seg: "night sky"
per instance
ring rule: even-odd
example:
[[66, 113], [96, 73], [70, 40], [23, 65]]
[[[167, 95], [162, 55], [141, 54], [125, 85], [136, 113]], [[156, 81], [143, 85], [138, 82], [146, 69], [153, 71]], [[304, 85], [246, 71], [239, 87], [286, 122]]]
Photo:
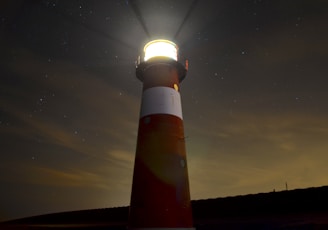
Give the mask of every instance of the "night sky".
[[181, 86], [181, 91], [191, 194], [191, 199], [203, 199], [272, 191], [291, 189], [328, 185], [328, 28], [328, 0], [136, 0], [84, 1], [44, 0], [8, 0], [0, 2], [0, 220], [64, 211], [122, 206], [129, 205], [142, 89], [142, 84], [135, 76], [135, 61], [148, 41], [160, 38], [171, 39], [179, 45], [181, 57], [189, 59], [189, 71]]

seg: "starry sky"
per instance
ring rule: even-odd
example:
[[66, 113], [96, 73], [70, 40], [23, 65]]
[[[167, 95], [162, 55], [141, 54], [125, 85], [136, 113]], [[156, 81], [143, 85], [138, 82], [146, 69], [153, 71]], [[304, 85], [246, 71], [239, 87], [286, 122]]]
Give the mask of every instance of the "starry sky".
[[283, 190], [292, 189], [328, 185], [328, 94], [327, 90], [328, 56], [328, 2], [323, 0], [132, 0], [89, 1], [85, 0], [66, 1], [62, 0], [4, 0], [0, 5], [0, 220], [64, 211], [122, 206], [129, 205], [142, 89], [142, 84], [135, 76], [135, 61], [148, 41], [160, 38], [171, 39], [179, 45], [181, 57], [189, 59], [189, 71], [181, 86], [181, 90], [191, 194], [191, 199], [203, 199]]

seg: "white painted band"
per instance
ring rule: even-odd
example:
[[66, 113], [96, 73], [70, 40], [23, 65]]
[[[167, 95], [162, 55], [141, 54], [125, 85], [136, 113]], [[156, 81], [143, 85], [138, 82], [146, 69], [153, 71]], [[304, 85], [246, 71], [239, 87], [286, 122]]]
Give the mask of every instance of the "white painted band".
[[141, 107], [140, 118], [148, 115], [157, 114], [168, 114], [176, 116], [183, 120], [182, 113], [180, 93], [174, 89], [169, 87], [153, 87], [147, 89], [143, 92], [142, 99], [142, 103]]

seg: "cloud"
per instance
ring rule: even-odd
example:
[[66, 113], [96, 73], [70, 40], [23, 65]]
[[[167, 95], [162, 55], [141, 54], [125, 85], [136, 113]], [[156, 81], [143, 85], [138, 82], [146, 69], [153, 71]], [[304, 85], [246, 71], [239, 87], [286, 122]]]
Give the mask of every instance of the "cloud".
[[132, 169], [132, 168], [134, 161], [134, 153], [132, 153], [129, 151], [117, 150], [113, 150], [109, 152], [109, 158], [116, 162], [119, 166], [126, 168]]
[[[110, 205], [128, 204], [132, 179], [132, 171], [137, 131], [139, 100], [133, 95], [126, 91], [122, 90], [116, 85], [111, 85], [102, 74], [89, 72], [83, 67], [72, 62], [55, 60], [40, 56], [25, 48], [16, 47], [15, 61], [7, 59], [4, 69], [4, 78], [0, 87], [3, 96], [0, 99], [1, 117], [1, 127], [0, 131], [2, 151], [7, 152], [0, 157], [3, 163], [0, 167], [2, 181], [13, 184], [17, 187], [22, 188], [27, 185], [31, 191], [40, 189], [45, 190], [58, 191], [58, 204], [52, 204], [58, 208], [60, 201], [66, 200], [64, 189], [69, 193], [79, 190], [84, 191], [91, 191], [93, 196], [98, 196], [94, 200], [110, 201]], [[46, 205], [50, 205], [51, 201], [43, 194], [42, 202]], [[114, 69], [112, 75], [117, 76]], [[3, 53], [10, 52], [9, 48]]]
[[103, 189], [110, 190], [111, 186], [105, 178], [98, 174], [93, 172], [83, 171], [75, 169], [67, 170], [59, 170], [50, 168], [40, 167], [38, 168], [34, 168], [31, 170], [35, 171], [35, 175], [31, 175], [30, 182], [48, 186], [74, 187], [98, 187]]
[[0, 101], [6, 117], [11, 120], [15, 119], [11, 126], [5, 128], [6, 132], [29, 139], [40, 137], [51, 144], [59, 145], [80, 153], [95, 155], [100, 153], [97, 145], [90, 142], [99, 142], [107, 138], [108, 148], [118, 148], [123, 142], [131, 147], [135, 144], [138, 116], [139, 100], [135, 97], [110, 85], [98, 75], [92, 75], [79, 66], [68, 62], [56, 61], [49, 62], [44, 58], [36, 55], [25, 49], [18, 49], [15, 62], [7, 62], [6, 71], [8, 75], [14, 75], [17, 81], [22, 81], [23, 85], [2, 84], [2, 89], [6, 94]]
[[[188, 128], [190, 139], [187, 143], [190, 180], [192, 198], [197, 199], [204, 197], [213, 197], [272, 191], [273, 189], [282, 190], [286, 181], [293, 188], [317, 186], [328, 183], [327, 179], [323, 176], [328, 172], [324, 164], [328, 159], [326, 152], [328, 148], [327, 140], [328, 134], [327, 118], [319, 115], [285, 114], [256, 114], [242, 113], [232, 116], [229, 122], [215, 122], [208, 118], [202, 126], [194, 126]], [[219, 134], [214, 135], [217, 129]]]

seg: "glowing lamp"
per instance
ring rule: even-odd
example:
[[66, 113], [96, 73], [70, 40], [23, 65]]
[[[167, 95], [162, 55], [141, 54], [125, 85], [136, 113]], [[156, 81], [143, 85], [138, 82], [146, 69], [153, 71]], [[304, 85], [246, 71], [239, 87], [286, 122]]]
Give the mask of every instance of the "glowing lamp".
[[145, 61], [149, 60], [150, 58], [157, 57], [167, 57], [177, 61], [177, 54], [178, 48], [176, 44], [168, 40], [164, 40], [160, 39], [161, 40], [154, 40], [146, 44], [144, 48], [145, 55], [144, 60]]

